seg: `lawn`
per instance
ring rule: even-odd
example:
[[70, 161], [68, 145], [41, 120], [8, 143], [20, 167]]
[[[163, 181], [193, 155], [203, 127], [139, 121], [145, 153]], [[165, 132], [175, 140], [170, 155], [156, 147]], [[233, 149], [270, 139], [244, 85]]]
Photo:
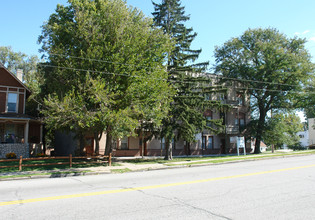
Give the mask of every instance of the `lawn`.
[[139, 158], [135, 159], [122, 160], [122, 162], [126, 162], [136, 164], [149, 164], [156, 163], [163, 164], [168, 166], [185, 165], [206, 164], [210, 164], [226, 162], [234, 161], [247, 160], [248, 160], [277, 157], [285, 156], [300, 155], [304, 155], [315, 154], [315, 150], [309, 150], [305, 151], [282, 152], [275, 153], [267, 152], [259, 154], [252, 154], [237, 156], [236, 155], [230, 156], [198, 156], [192, 157], [194, 156], [184, 157], [178, 157], [172, 158], [174, 159], [170, 161], [162, 159], [143, 159]]
[[[54, 163], [65, 163], [69, 162], [69, 159], [44, 159], [42, 160], [36, 160], [32, 161], [28, 160], [23, 162], [22, 164], [24, 165], [39, 164], [39, 166], [33, 167], [22, 167], [22, 171], [33, 171], [52, 170], [57, 170], [68, 169], [70, 168], [69, 164], [49, 165], [45, 165], [43, 164]], [[93, 167], [104, 166], [108, 166], [108, 163], [103, 161], [102, 163], [96, 163], [95, 164], [96, 160], [82, 159], [73, 159], [72, 162], [72, 168], [82, 168]], [[18, 167], [9, 167], [7, 168], [0, 168], [0, 173], [9, 172], [15, 172], [19, 171]], [[19, 161], [8, 161], [4, 162], [0, 162], [0, 166], [15, 166], [19, 165]], [[75, 163], [80, 163], [81, 164], [77, 164]], [[95, 162], [93, 163], [90, 162]]]

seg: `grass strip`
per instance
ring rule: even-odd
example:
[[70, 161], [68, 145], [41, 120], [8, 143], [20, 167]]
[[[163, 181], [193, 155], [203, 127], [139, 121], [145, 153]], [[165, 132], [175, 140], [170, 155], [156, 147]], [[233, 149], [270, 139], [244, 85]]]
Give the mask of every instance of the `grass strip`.
[[132, 170], [129, 169], [129, 168], [126, 168], [122, 169], [112, 169], [110, 170], [112, 174], [113, 173], [124, 173], [132, 171]]

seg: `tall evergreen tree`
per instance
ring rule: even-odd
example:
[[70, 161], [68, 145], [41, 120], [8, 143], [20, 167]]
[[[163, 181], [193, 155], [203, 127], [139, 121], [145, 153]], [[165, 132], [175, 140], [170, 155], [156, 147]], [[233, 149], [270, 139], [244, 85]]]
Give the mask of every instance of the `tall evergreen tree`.
[[[199, 63], [194, 63], [198, 58], [202, 49], [195, 50], [191, 49], [191, 44], [197, 35], [197, 33], [193, 32], [193, 28], [187, 28], [184, 23], [190, 19], [190, 16], [185, 14], [185, 7], [181, 6], [181, 0], [162, 0], [161, 4], [153, 3], [155, 11], [152, 13], [154, 22], [156, 26], [161, 28], [164, 32], [170, 36], [175, 45], [168, 55], [167, 60], [167, 69], [169, 73], [169, 80], [178, 93], [174, 97], [174, 101], [171, 105], [171, 110], [168, 116], [164, 121], [161, 136], [165, 138], [166, 154], [165, 159], [172, 159], [172, 139], [182, 139], [186, 141], [189, 149], [190, 144], [195, 141], [195, 135], [203, 130], [206, 126], [206, 119], [203, 115], [205, 110], [219, 104], [209, 101], [205, 101], [204, 96], [205, 92], [212, 93], [213, 91], [209, 86], [209, 79], [202, 76], [197, 76], [193, 73], [205, 71], [209, 62]], [[213, 130], [213, 127], [207, 127]], [[219, 125], [218, 121], [215, 123]]]
[[196, 70], [196, 68], [200, 70], [205, 70], [209, 62], [194, 64], [192, 63], [197, 60], [199, 56], [202, 51], [201, 49], [195, 50], [191, 49], [191, 44], [197, 35], [197, 33], [193, 32], [193, 28], [188, 28], [183, 24], [190, 19], [190, 15], [185, 15], [185, 7], [181, 5], [181, 0], [162, 0], [161, 4], [153, 3], [155, 11], [152, 13], [154, 22], [156, 26], [161, 27], [163, 31], [169, 35], [175, 42], [175, 46], [168, 56], [167, 65], [168, 70], [173, 72], [184, 71], [189, 71]]

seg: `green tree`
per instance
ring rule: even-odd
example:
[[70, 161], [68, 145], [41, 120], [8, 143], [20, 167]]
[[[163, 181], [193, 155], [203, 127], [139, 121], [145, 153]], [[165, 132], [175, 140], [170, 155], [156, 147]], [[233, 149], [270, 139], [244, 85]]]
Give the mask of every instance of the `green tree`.
[[[167, 68], [169, 75], [169, 80], [177, 92], [174, 98], [174, 103], [171, 104], [171, 109], [167, 118], [164, 119], [161, 134], [165, 139], [166, 152], [165, 159], [172, 159], [172, 138], [176, 140], [180, 138], [186, 141], [189, 149], [191, 143], [196, 141], [194, 136], [198, 133], [201, 133], [204, 128], [215, 129], [206, 126], [207, 122], [203, 114], [205, 110], [219, 104], [205, 100], [204, 95], [216, 91], [209, 86], [209, 79], [200, 74], [195, 74], [196, 72], [200, 73], [206, 69], [208, 62], [200, 63], [193, 63], [198, 59], [201, 49], [197, 50], [191, 49], [191, 44], [197, 35], [192, 28], [185, 27], [185, 22], [189, 20], [190, 16], [185, 14], [185, 7], [181, 6], [181, 0], [162, 0], [161, 4], [153, 3], [155, 11], [152, 13], [154, 22], [156, 26], [161, 28], [167, 34], [168, 34], [175, 43], [174, 48], [168, 53], [167, 60]], [[218, 121], [213, 121], [219, 125]]]
[[293, 113], [284, 114], [282, 113], [277, 113], [272, 116], [272, 118], [267, 118], [266, 121], [266, 129], [264, 133], [263, 134], [263, 138], [264, 142], [266, 145], [270, 145], [274, 144], [276, 148], [279, 148], [283, 146], [283, 145], [292, 146], [298, 145], [300, 139], [296, 132], [298, 132], [303, 130], [303, 125], [301, 122], [299, 117]]
[[314, 118], [315, 116], [315, 95], [314, 97], [315, 91], [315, 76], [313, 75], [312, 79], [309, 81], [307, 83], [303, 94], [301, 95], [297, 104], [301, 109], [304, 109], [305, 115], [308, 118]]
[[266, 129], [265, 124], [266, 117], [268, 112], [274, 109], [290, 109], [295, 107], [295, 102], [297, 98], [296, 94], [302, 91], [305, 84], [310, 77], [310, 74], [313, 70], [313, 66], [310, 60], [310, 55], [304, 46], [306, 40], [295, 37], [291, 39], [282, 34], [277, 30], [272, 28], [264, 29], [249, 29], [241, 36], [237, 38], [233, 38], [220, 47], [217, 47], [215, 51], [216, 64], [215, 68], [216, 72], [226, 77], [240, 80], [251, 96], [251, 105], [254, 117], [258, 120], [255, 129], [256, 144], [255, 142], [255, 153], [260, 153], [260, 144], [263, 134]]
[[51, 123], [51, 128], [64, 118], [63, 111], [52, 115], [48, 113], [58, 109], [58, 105], [72, 105], [66, 108], [70, 119], [64, 121], [63, 127], [80, 131], [82, 135], [87, 132], [92, 132], [99, 137], [103, 131], [107, 133], [106, 154], [110, 153], [112, 140], [127, 135], [133, 135], [135, 130], [140, 127], [140, 121], [150, 121], [158, 126], [168, 110], [169, 103], [173, 92], [167, 81], [167, 73], [163, 65], [167, 51], [172, 47], [169, 37], [152, 25], [152, 20], [144, 16], [143, 13], [132, 7], [128, 7], [124, 0], [69, 0], [69, 6], [58, 5], [55, 13], [51, 15], [47, 23], [42, 26], [43, 30], [39, 40], [42, 45], [42, 51], [48, 54], [48, 61], [42, 65], [45, 80], [42, 88], [46, 93], [46, 106], [52, 110], [44, 111], [47, 121]]

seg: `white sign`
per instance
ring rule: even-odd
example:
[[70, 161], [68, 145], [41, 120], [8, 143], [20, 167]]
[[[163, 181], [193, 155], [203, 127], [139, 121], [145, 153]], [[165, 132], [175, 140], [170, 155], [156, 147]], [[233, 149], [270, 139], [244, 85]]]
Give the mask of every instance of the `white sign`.
[[239, 157], [239, 149], [242, 148], [244, 149], [244, 155], [246, 155], [245, 141], [244, 137], [237, 137], [237, 152]]

